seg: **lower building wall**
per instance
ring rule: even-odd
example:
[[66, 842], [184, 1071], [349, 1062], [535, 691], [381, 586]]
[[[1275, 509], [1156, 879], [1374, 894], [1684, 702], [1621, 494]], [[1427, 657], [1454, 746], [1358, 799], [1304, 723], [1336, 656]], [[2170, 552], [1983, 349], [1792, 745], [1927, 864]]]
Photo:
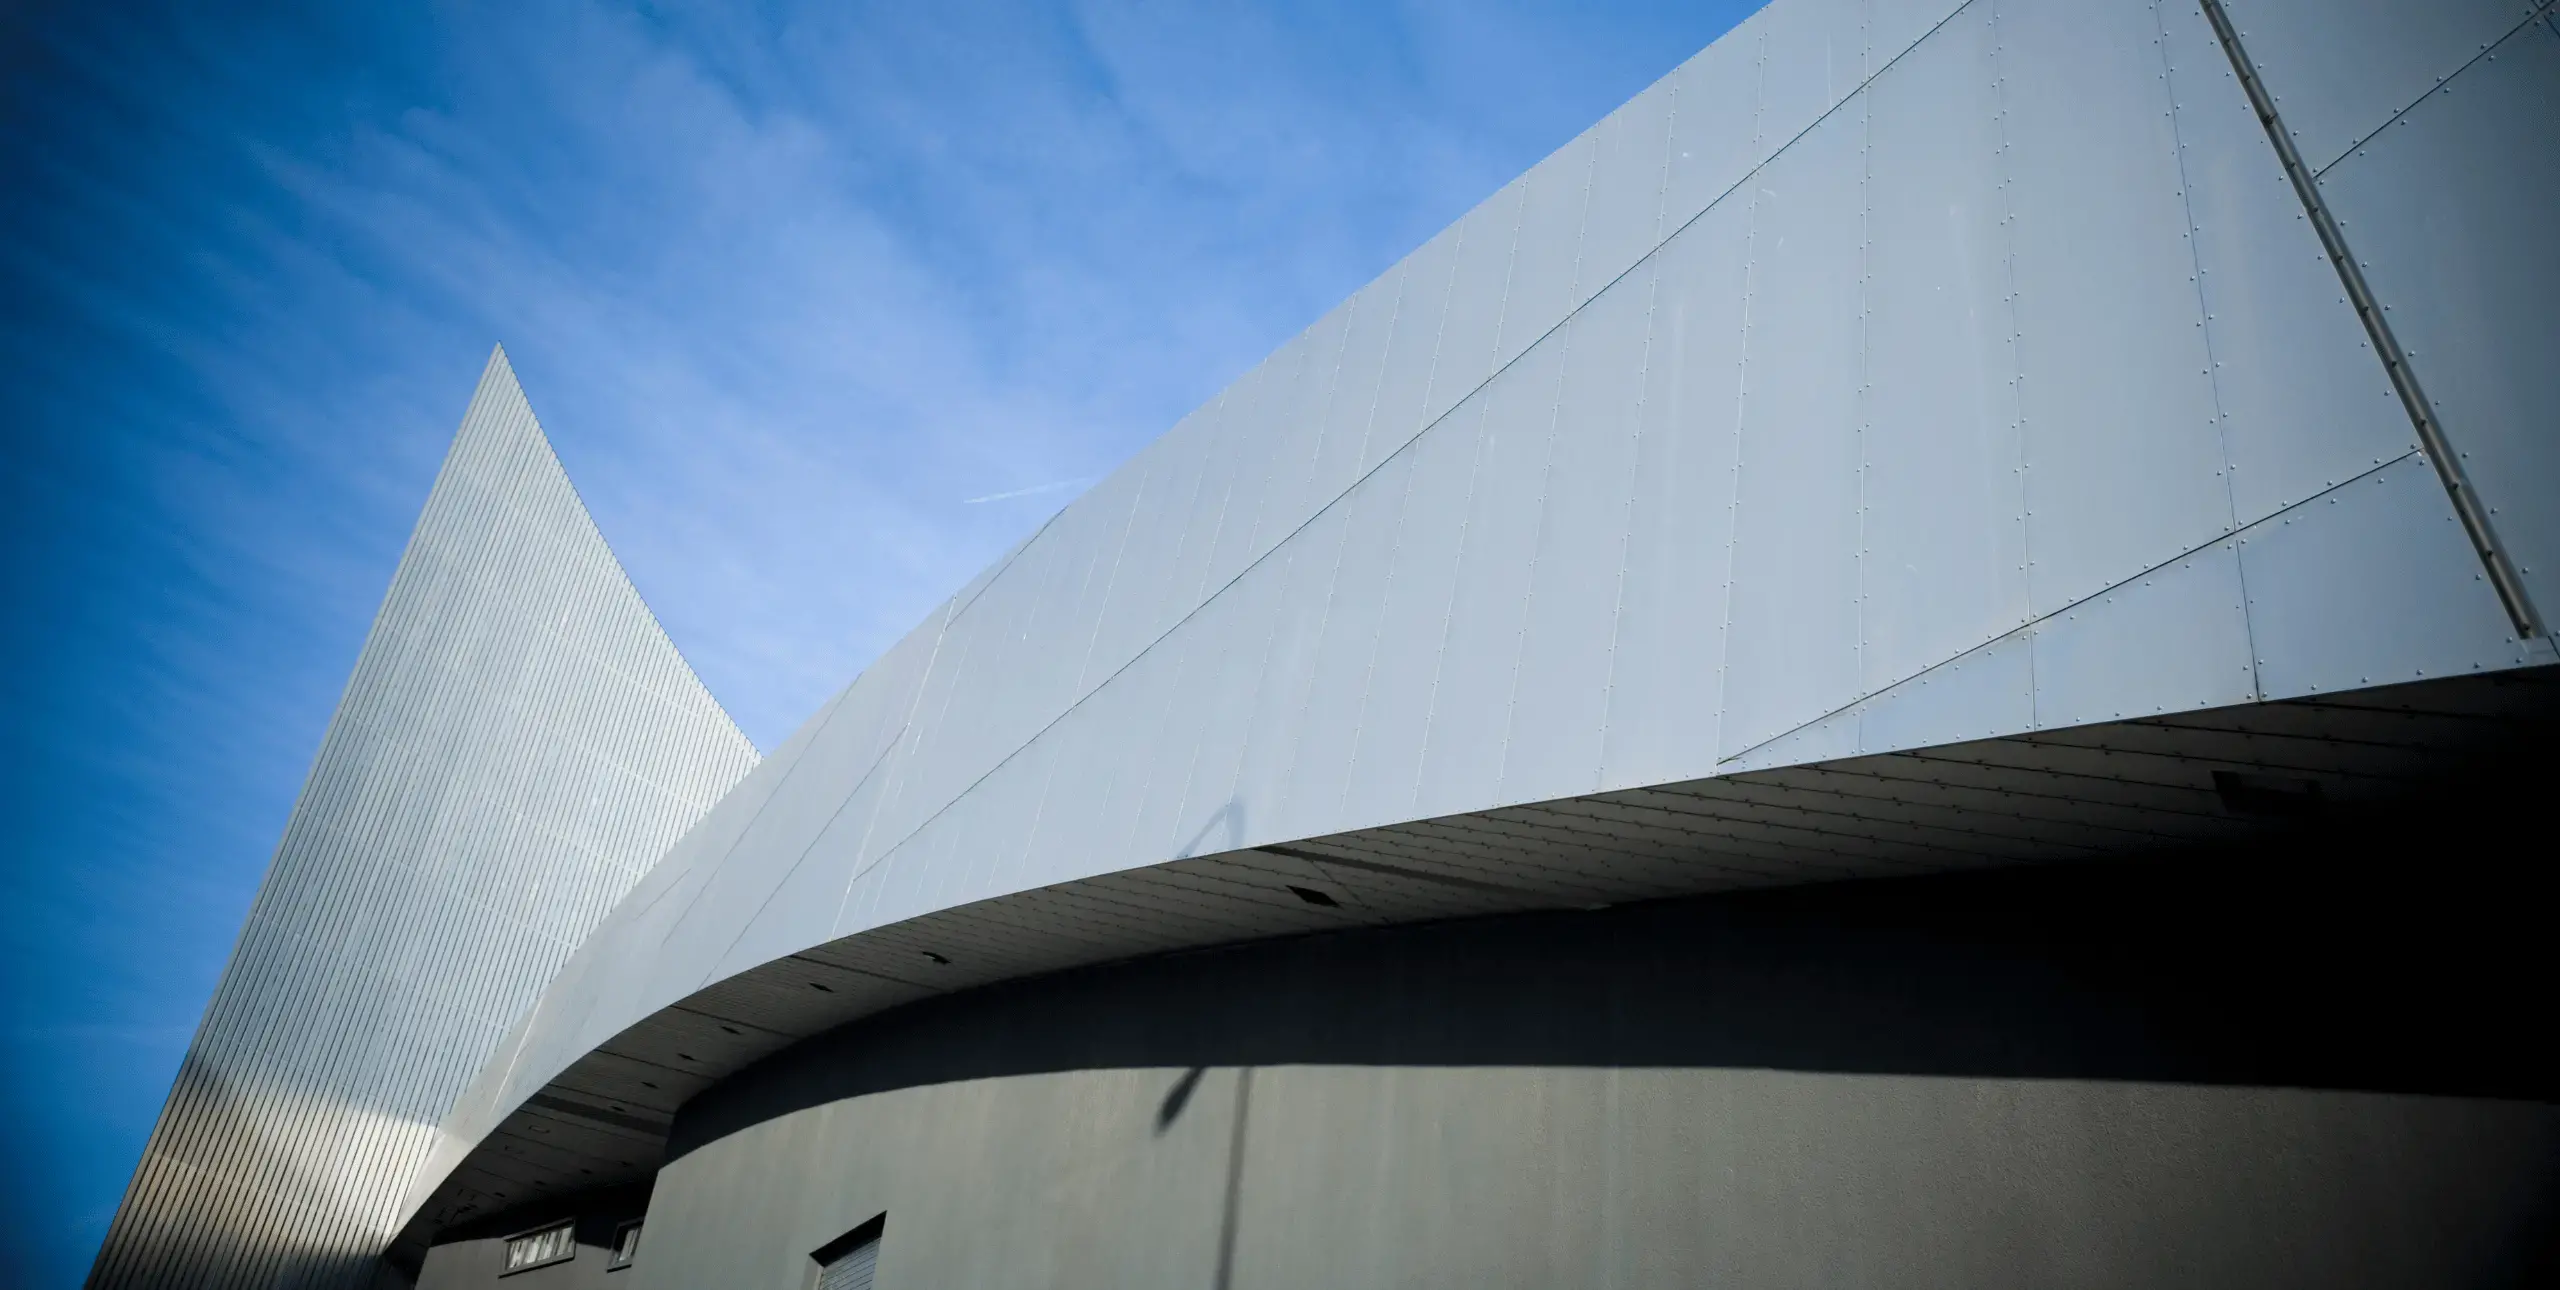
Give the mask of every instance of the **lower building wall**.
[[[632, 1265], [614, 1266], [613, 1254], [626, 1226], [641, 1218], [647, 1195], [618, 1192], [587, 1196], [555, 1210], [526, 1213], [451, 1233], [429, 1248], [416, 1278], [416, 1290], [484, 1290], [495, 1285], [511, 1290], [632, 1290]], [[509, 1236], [554, 1225], [564, 1217], [574, 1222], [575, 1251], [571, 1258], [509, 1273], [504, 1262]]]
[[2560, 1078], [2537, 1042], [2551, 979], [2537, 881], [2476, 809], [2444, 804], [2388, 819], [2146, 859], [1342, 932], [1121, 963], [949, 996], [809, 1039], [686, 1104], [655, 1185], [634, 1290], [807, 1290], [818, 1248], [884, 1213], [880, 1287], [1741, 1286], [2385, 1287], [2560, 1283]]
[[990, 1078], [873, 1094], [789, 1113], [693, 1151], [660, 1174], [635, 1287], [807, 1288], [813, 1249], [885, 1211], [879, 1286], [1225, 1287], [1578, 1285], [2329, 1287], [2506, 1284], [2534, 1275], [2560, 1143], [2560, 1109], [2532, 1102], [2382, 1093], [2096, 1081], [1730, 1070], [1288, 1067], [1081, 1071]]

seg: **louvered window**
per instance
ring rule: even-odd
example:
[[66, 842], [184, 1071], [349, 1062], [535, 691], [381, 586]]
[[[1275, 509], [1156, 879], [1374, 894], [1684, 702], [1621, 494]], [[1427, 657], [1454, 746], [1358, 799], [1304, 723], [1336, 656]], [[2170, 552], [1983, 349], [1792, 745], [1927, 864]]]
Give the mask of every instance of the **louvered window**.
[[614, 1247], [607, 1264], [607, 1270], [614, 1270], [630, 1267], [636, 1257], [642, 1225], [639, 1221], [625, 1223], [618, 1229]]
[[573, 1223], [565, 1221], [555, 1225], [509, 1238], [506, 1243], [504, 1273], [513, 1273], [573, 1259], [575, 1251]]
[[811, 1258], [818, 1268], [813, 1290], [873, 1290], [875, 1273], [885, 1228], [885, 1214], [878, 1216], [813, 1252]]
[[818, 1290], [873, 1290], [875, 1272], [880, 1246], [876, 1237], [858, 1245], [822, 1268], [818, 1282]]

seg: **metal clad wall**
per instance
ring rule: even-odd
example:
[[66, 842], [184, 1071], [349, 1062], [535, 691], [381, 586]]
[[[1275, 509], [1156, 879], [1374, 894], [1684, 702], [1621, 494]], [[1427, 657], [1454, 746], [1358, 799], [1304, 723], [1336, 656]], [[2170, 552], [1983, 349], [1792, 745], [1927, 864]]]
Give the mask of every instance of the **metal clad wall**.
[[1739, 437], [1720, 743], [1721, 755], [1734, 755], [1856, 698], [1859, 674], [1857, 605], [1859, 500], [1857, 414], [1861, 369], [1866, 105], [1862, 98], [1815, 126], [1752, 180], [1745, 338], [1739, 404]]
[[1860, 417], [1861, 558], [1858, 603], [1862, 688], [1879, 689], [2028, 621], [2023, 461], [2018, 408], [2016, 314], [2011, 305], [2002, 121], [1992, 7], [1978, 4], [1960, 13], [1875, 83], [1868, 106], [1865, 336]]
[[[639, 1020], [746, 967], [850, 937], [895, 943], [903, 919], [1186, 857], [1567, 796], [2551, 660], [2551, 642], [2510, 633], [2361, 320], [2202, 8], [2187, 0], [1779, 0], [1448, 228], [1159, 440], [933, 616], [750, 783], [770, 801], [678, 848], [684, 883], [614, 921], [565, 968], [549, 1008], [449, 1121], [438, 1174], [553, 1074]], [[2560, 174], [2549, 132], [2560, 40], [2550, 9], [2516, 8], [2464, 39], [2379, 50], [2426, 5], [2383, 0], [2338, 9], [2291, 0], [2229, 0], [2267, 46], [2266, 81], [2338, 145], [2321, 181], [2530, 583], [2547, 588], [2560, 543], [2555, 247], [2546, 226]], [[868, 733], [839, 749], [835, 713], [859, 710]], [[985, 973], [1008, 949], [969, 946]], [[1170, 916], [1097, 907], [1094, 920]]]
[[492, 357], [388, 591], [242, 933], [89, 1279], [99, 1286], [361, 1285], [400, 1218], [399, 1204], [452, 1102], [582, 939], [676, 837], [755, 764], [757, 755], [667, 641], [587, 517], [499, 352]]
[[2448, 43], [2404, 79], [2425, 78], [2433, 87], [2380, 120], [2380, 104], [2352, 118], [2372, 131], [2320, 173], [2320, 184], [2451, 442], [2546, 622], [2560, 607], [2560, 510], [2549, 503], [2560, 490], [2560, 370], [2550, 360], [2560, 347], [2560, 238], [2554, 238], [2552, 212], [2560, 207], [2560, 20], [2549, 5], [2520, 18], [2521, 5], [2473, 5], [2499, 20], [2477, 24], [2467, 45]]
[[2161, 11], [2168, 84], [2174, 97], [2183, 184], [2194, 237], [2196, 268], [2235, 520], [2247, 525], [2417, 448], [2415, 433], [2274, 150], [2259, 132], [2233, 127], [2250, 109], [2227, 55], [2199, 10], [2172, 6]]

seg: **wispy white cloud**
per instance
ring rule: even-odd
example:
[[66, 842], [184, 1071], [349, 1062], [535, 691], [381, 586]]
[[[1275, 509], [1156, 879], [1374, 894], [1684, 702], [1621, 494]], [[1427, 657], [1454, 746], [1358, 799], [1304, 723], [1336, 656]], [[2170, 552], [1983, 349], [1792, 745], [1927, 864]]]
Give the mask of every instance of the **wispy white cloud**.
[[[10, 638], [12, 817], [25, 862], [0, 871], [14, 931], [0, 973], [46, 985], [0, 1001], [0, 1155], [44, 1163], [35, 1227], [95, 1233], [166, 1087], [489, 344], [503, 341], [598, 523], [681, 648], [754, 739], [768, 748], [974, 572], [1265, 353], [1505, 180], [1710, 38], [1751, 6], [1539, 0], [1159, 6], [1124, 4], [460, 4], [211, 11], [0, 7], [12, 75], [0, 79], [0, 375], [13, 393], [12, 473], [1, 474], [13, 610], [47, 629]], [[75, 1283], [86, 1251], [54, 1252], [38, 1282]]]

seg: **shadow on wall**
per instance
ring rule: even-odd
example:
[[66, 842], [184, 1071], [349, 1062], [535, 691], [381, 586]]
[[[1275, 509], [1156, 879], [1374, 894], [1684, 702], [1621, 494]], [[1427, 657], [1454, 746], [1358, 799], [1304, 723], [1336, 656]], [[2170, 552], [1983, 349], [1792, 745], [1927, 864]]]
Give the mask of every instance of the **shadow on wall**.
[[2547, 757], [2460, 794], [2298, 823], [2290, 834], [2242, 848], [2189, 849], [2100, 864], [2018, 869], [1321, 934], [1103, 965], [921, 1002], [808, 1040], [702, 1094], [678, 1114], [669, 1159], [759, 1122], [852, 1096], [972, 1078], [1089, 1069], [1181, 1069], [1157, 1116], [1160, 1131], [1181, 1117], [1205, 1067], [1282, 1065], [1680, 1067], [2279, 1086], [2560, 1100], [2560, 1076], [2541, 1056], [2537, 1033], [2551, 975], [2537, 873], [2551, 823], [2541, 804]]
[[[560, 1199], [548, 1205], [487, 1218], [443, 1231], [415, 1282], [413, 1290], [460, 1290], [503, 1282], [511, 1290], [587, 1290], [624, 1285], [630, 1264], [616, 1262], [615, 1251], [628, 1228], [638, 1225], [647, 1210], [650, 1188], [603, 1189]], [[566, 1260], [511, 1272], [506, 1269], [507, 1237], [543, 1228], [560, 1221], [572, 1222], [576, 1252]], [[386, 1272], [384, 1289], [406, 1282], [394, 1282]]]

